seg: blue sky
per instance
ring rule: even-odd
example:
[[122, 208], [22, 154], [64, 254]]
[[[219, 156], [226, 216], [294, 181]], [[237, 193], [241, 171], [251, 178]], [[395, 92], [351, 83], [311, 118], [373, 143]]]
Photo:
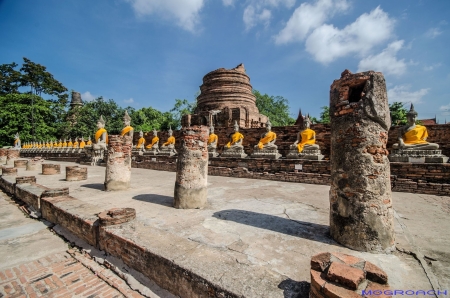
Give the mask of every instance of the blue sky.
[[43, 65], [66, 87], [80, 92], [85, 101], [100, 96], [111, 98], [124, 107], [129, 105], [138, 108], [150, 106], [166, 112], [172, 107], [176, 98], [193, 101], [205, 74], [220, 67], [232, 68], [243, 62], [254, 89], [270, 95], [280, 95], [289, 100], [292, 115], [295, 117], [299, 108], [315, 116], [319, 116], [321, 106], [329, 105], [329, 86], [346, 68], [353, 72], [371, 70], [384, 72], [387, 84], [389, 101], [414, 102], [420, 119], [437, 117], [440, 122], [450, 121], [450, 50], [450, 0], [393, 0], [378, 1], [344, 0], [99, 0], [92, 1], [84, 0], [0, 0], [0, 64], [15, 62], [21, 65], [23, 56]]

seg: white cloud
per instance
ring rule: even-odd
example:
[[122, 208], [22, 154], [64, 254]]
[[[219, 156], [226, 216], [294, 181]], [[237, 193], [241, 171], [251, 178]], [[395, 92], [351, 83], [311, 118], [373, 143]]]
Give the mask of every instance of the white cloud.
[[127, 99], [123, 100], [124, 102], [125, 103], [130, 104], [134, 102], [134, 99], [132, 98]]
[[255, 26], [259, 23], [263, 23], [266, 27], [269, 25], [271, 17], [271, 11], [267, 9], [263, 9], [259, 7], [259, 8], [252, 5], [250, 5], [245, 8], [243, 16], [243, 20], [245, 24], [246, 28], [246, 30], [248, 30]]
[[322, 25], [330, 17], [336, 13], [344, 11], [348, 9], [349, 5], [346, 0], [317, 0], [314, 4], [306, 3], [302, 3], [294, 12], [283, 29], [275, 37], [275, 42], [278, 44], [282, 44], [297, 41], [303, 41], [312, 30]]
[[131, 0], [125, 0], [131, 4], [137, 16], [142, 17], [149, 15], [156, 14], [166, 16], [170, 18], [174, 18], [179, 26], [188, 31], [194, 32], [199, 18], [199, 12], [204, 4], [205, 0]]
[[236, 0], [222, 0], [224, 6], [232, 6], [234, 5], [234, 1]]
[[426, 32], [426, 36], [433, 39], [442, 34], [443, 32], [438, 28], [431, 28]]
[[427, 94], [430, 89], [429, 88], [425, 88], [415, 91], [410, 91], [411, 86], [409, 85], [399, 85], [392, 88], [388, 89], [388, 96], [389, 102], [405, 102], [420, 103], [423, 97]]
[[435, 63], [437, 64], [428, 65], [430, 66], [425, 66], [423, 69], [426, 71], [430, 71], [435, 69], [441, 66], [443, 64], [439, 63]]
[[444, 112], [450, 111], [450, 104], [442, 106], [438, 109], [441, 111], [445, 111]]
[[374, 47], [386, 41], [392, 36], [394, 24], [394, 20], [389, 17], [379, 6], [368, 14], [366, 13], [362, 15], [354, 22], [348, 25], [341, 30], [332, 25], [324, 24], [314, 30], [306, 41], [306, 50], [318, 61], [324, 64], [331, 62], [338, 58], [352, 54], [363, 55], [370, 51]]
[[376, 55], [372, 55], [365, 58], [360, 61], [358, 67], [358, 72], [363, 71], [371, 70], [380, 71], [386, 74], [398, 75], [402, 75], [406, 71], [407, 65], [403, 59], [399, 60], [395, 57], [398, 51], [403, 48], [404, 40], [398, 40], [390, 44], [380, 53]]
[[81, 97], [83, 101], [91, 101], [97, 98], [98, 97], [93, 95], [88, 91], [87, 91], [83, 93], [82, 92]]

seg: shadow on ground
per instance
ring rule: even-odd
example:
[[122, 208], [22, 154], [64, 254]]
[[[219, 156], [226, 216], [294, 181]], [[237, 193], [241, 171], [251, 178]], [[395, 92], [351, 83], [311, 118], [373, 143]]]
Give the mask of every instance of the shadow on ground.
[[291, 279], [287, 279], [283, 281], [278, 285], [278, 288], [282, 289], [283, 291], [284, 298], [309, 298], [310, 287], [310, 283], [305, 281], [298, 282]]
[[220, 211], [214, 213], [213, 217], [224, 220], [233, 221], [237, 223], [243, 224], [289, 235], [329, 244], [339, 245], [333, 240], [331, 238], [329, 234], [329, 227], [330, 226], [296, 220], [293, 220], [277, 216], [253, 212], [244, 210], [229, 209]]
[[133, 197], [132, 198], [132, 199], [146, 202], [151, 203], [158, 204], [164, 206], [173, 207], [174, 199], [173, 197], [169, 196], [160, 195], [154, 194], [141, 194]]
[[104, 189], [104, 184], [96, 183], [94, 184], [86, 184], [79, 186], [82, 187], [94, 189], [101, 190], [103, 191]]

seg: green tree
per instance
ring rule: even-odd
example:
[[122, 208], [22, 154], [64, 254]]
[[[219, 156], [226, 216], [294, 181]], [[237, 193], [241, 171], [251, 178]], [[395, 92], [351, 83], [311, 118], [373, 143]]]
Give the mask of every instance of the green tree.
[[145, 107], [131, 113], [130, 115], [132, 119], [132, 125], [137, 133], [141, 130], [144, 132], [148, 132], [154, 130], [152, 129], [160, 130], [162, 124], [165, 120], [166, 115], [160, 111], [155, 109], [151, 107], [145, 108]]
[[258, 90], [253, 90], [253, 94], [255, 95], [256, 99], [256, 104], [261, 114], [268, 116], [273, 126], [284, 126], [291, 125], [295, 123], [295, 119], [289, 115], [289, 107], [288, 100], [280, 96], [270, 96], [266, 94], [262, 95]]
[[403, 125], [407, 123], [407, 119], [406, 114], [407, 116], [408, 111], [404, 106], [405, 104], [401, 102], [395, 102], [389, 105], [391, 120], [391, 124], [392, 126], [399, 125]]
[[[53, 102], [32, 94], [7, 94], [0, 97], [0, 146], [12, 145], [14, 140], [14, 134], [18, 132], [22, 142], [36, 141], [52, 139], [56, 138], [57, 124], [60, 121], [52, 110]], [[34, 104], [34, 117], [30, 108], [32, 101]], [[34, 127], [31, 121], [32, 116], [34, 119]]]
[[320, 118], [319, 123], [328, 124], [330, 123], [330, 111], [329, 106], [323, 106], [321, 107], [322, 111], [320, 114]]
[[14, 69], [19, 65], [13, 62], [9, 64], [4, 64], [0, 65], [0, 95], [4, 95], [12, 93], [19, 93], [18, 89], [19, 89], [21, 81], [21, 72]]
[[179, 129], [181, 126], [181, 118], [185, 115], [189, 114], [193, 114], [197, 105], [197, 101], [190, 103], [185, 99], [181, 100], [179, 99], [175, 99], [175, 103], [173, 108], [170, 111], [170, 112], [172, 116], [166, 115], [166, 121], [162, 123], [162, 125], [164, 129], [168, 129], [169, 125], [174, 129]]

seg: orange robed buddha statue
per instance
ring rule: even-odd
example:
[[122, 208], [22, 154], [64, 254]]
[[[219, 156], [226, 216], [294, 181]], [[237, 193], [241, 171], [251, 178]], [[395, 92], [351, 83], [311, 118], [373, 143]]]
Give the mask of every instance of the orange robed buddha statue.
[[178, 153], [177, 152], [175, 149], [175, 137], [173, 136], [173, 132], [170, 126], [168, 131], [169, 137], [165, 143], [161, 146], [159, 154], [162, 155], [167, 155], [172, 156]]
[[124, 126], [126, 126], [122, 129], [121, 134], [121, 136], [129, 136], [133, 137], [134, 130], [132, 126], [130, 126], [131, 122], [131, 118], [128, 114], [127, 110], [125, 110], [125, 114], [123, 118]]
[[[146, 146], [145, 145], [145, 149], [149, 149], [156, 152], [159, 151], [159, 137], [157, 135], [157, 131], [155, 128], [153, 131], [153, 137], [151, 143]], [[145, 140], [144, 141], [145, 143]]]
[[136, 149], [140, 150], [144, 150], [145, 152], [145, 140], [143, 131], [141, 130], [139, 133], [139, 138], [138, 142], [136, 146]]
[[210, 133], [208, 139], [207, 146], [209, 157], [216, 157], [220, 154], [217, 153], [218, 136], [214, 133], [214, 126], [211, 126], [210, 129]]
[[254, 146], [254, 150], [251, 156], [253, 158], [264, 158], [277, 159], [281, 157], [281, 155], [277, 149], [277, 145], [275, 145], [276, 139], [276, 133], [272, 131], [272, 125], [269, 118], [266, 123], [266, 132], [262, 134], [262, 135], [257, 145]]
[[244, 152], [244, 148], [242, 144], [244, 137], [239, 131], [239, 126], [236, 120], [235, 121], [234, 128], [234, 132], [235, 133], [231, 134], [229, 142], [224, 146], [223, 150], [222, 157], [231, 157], [244, 158], [248, 155]]
[[316, 144], [316, 135], [315, 131], [310, 128], [311, 122], [309, 115], [304, 118], [303, 124], [303, 128], [297, 135], [297, 139], [294, 144], [290, 145], [290, 150], [287, 156], [288, 159], [301, 159], [320, 160], [324, 158], [320, 151], [320, 146]]

